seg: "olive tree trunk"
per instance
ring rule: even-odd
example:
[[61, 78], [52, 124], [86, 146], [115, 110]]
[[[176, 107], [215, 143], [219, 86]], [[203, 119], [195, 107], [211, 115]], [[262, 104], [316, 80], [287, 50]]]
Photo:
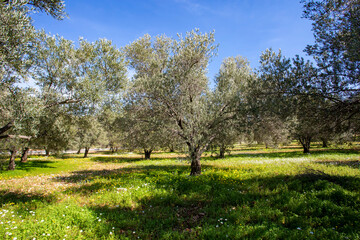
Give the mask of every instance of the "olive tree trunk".
[[328, 147], [328, 143], [327, 139], [323, 138], [321, 139], [322, 141], [322, 146], [323, 148], [327, 148]]
[[190, 175], [193, 176], [201, 175], [201, 165], [200, 161], [201, 155], [200, 155], [197, 153], [192, 153], [191, 156], [191, 171]]
[[224, 146], [220, 146], [219, 158], [224, 158], [225, 156], [226, 147]]
[[90, 148], [89, 147], [85, 147], [84, 158], [87, 158]]
[[24, 163], [28, 161], [28, 156], [30, 148], [29, 147], [25, 147], [22, 154], [21, 158], [21, 162]]
[[45, 154], [47, 157], [51, 154], [50, 153], [49, 149], [45, 148]]
[[310, 147], [311, 141], [311, 137], [299, 137], [299, 140], [303, 147], [303, 153], [310, 153]]
[[13, 147], [9, 150], [10, 152], [10, 158], [8, 168], [8, 170], [15, 170], [15, 165], [16, 167], [15, 160], [15, 159], [17, 151], [15, 147]]
[[193, 147], [189, 146], [190, 157], [191, 161], [191, 171], [190, 176], [194, 176], [201, 175], [201, 165], [200, 161], [203, 150], [202, 152], [199, 147]]
[[145, 159], [150, 159], [150, 158], [152, 151], [151, 149], [149, 150], [144, 149], [145, 157]]

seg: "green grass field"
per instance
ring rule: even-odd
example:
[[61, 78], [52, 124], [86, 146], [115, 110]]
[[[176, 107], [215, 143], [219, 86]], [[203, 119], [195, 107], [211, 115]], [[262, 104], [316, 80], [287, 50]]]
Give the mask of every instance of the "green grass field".
[[28, 163], [21, 164], [17, 161], [17, 170], [0, 172], [0, 239], [7, 239], [360, 239], [360, 152], [356, 150], [312, 149], [312, 154], [302, 154], [301, 149], [294, 147], [281, 149], [239, 148], [224, 159], [217, 159], [209, 154], [202, 159], [202, 176], [189, 177], [190, 169], [189, 162], [182, 156], [172, 153], [152, 153], [152, 160], [145, 160], [138, 154], [114, 154], [98, 153], [84, 159], [81, 155], [67, 155], [59, 157], [32, 157]]

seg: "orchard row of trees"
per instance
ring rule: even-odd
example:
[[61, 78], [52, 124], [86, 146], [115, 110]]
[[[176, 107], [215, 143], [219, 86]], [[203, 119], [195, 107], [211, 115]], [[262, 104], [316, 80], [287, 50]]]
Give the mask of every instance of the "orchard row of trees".
[[[51, 36], [42, 31], [36, 31], [31, 24], [31, 12], [35, 10], [43, 11], [58, 19], [65, 17], [63, 2], [58, 0], [18, 1], [7, 0], [0, 3], [1, 10], [0, 55], [1, 66], [0, 73], [1, 82], [0, 107], [0, 138], [2, 149], [8, 149], [11, 153], [9, 169], [15, 169], [14, 157], [20, 145], [23, 151], [22, 161], [26, 161], [28, 148], [45, 148], [47, 152], [68, 149], [85, 149], [85, 158], [91, 146], [105, 145], [114, 150], [119, 147], [130, 149], [143, 149], [146, 158], [150, 158], [152, 151], [161, 148], [176, 149], [186, 147], [191, 161], [191, 175], [201, 174], [200, 158], [203, 152], [213, 147], [218, 147], [222, 157], [227, 148], [242, 138], [274, 145], [295, 139], [301, 143], [305, 153], [309, 152], [312, 140], [321, 140], [325, 145], [328, 141], [354, 135], [358, 132], [360, 61], [360, 1], [353, 0], [304, 1], [304, 17], [312, 20], [315, 44], [307, 46], [305, 50], [307, 54], [314, 57], [314, 61], [306, 61], [298, 56], [290, 59], [270, 49], [261, 54], [259, 69], [251, 69], [248, 61], [241, 56], [225, 58], [212, 86], [206, 74], [209, 61], [215, 56], [218, 47], [215, 43], [213, 32], [203, 34], [197, 29], [173, 39], [164, 35], [153, 37], [146, 35], [119, 50], [110, 40], [102, 39], [92, 43], [82, 39], [76, 44], [59, 36]], [[134, 75], [128, 80], [128, 69], [133, 69]], [[21, 84], [28, 80], [28, 88]]]

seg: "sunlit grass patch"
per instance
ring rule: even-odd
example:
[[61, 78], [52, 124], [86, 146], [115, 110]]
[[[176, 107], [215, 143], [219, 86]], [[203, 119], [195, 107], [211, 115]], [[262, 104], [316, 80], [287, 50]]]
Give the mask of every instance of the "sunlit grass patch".
[[0, 174], [0, 180], [7, 179], [17, 178], [29, 176], [35, 176], [39, 175], [52, 174], [72, 171], [86, 167], [88, 167], [90, 163], [89, 159], [77, 158], [65, 158], [65, 159], [53, 157], [31, 157], [27, 163], [21, 163], [17, 158], [16, 163], [16, 171], [2, 171]]

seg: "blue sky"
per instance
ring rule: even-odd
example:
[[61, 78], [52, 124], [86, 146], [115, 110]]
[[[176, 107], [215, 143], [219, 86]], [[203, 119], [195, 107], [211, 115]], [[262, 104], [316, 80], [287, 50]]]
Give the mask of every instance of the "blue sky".
[[70, 40], [77, 41], [79, 37], [83, 37], [89, 41], [94, 41], [100, 38], [106, 38], [112, 40], [116, 46], [121, 47], [128, 44], [147, 33], [153, 36], [163, 34], [175, 38], [177, 33], [184, 33], [198, 27], [202, 33], [215, 30], [215, 40], [219, 44], [218, 56], [213, 59], [209, 66], [209, 76], [211, 80], [217, 73], [223, 58], [240, 55], [247, 58], [255, 69], [258, 65], [259, 57], [264, 50], [271, 47], [275, 50], [281, 49], [285, 56], [292, 57], [296, 54], [304, 56], [303, 50], [306, 45], [313, 42], [313, 36], [311, 30], [311, 22], [302, 18], [302, 6], [299, 0], [100, 0], [65, 0], [66, 10], [69, 17], [60, 22], [44, 14], [33, 14], [34, 24], [37, 29], [43, 28], [48, 32], [61, 35]]

